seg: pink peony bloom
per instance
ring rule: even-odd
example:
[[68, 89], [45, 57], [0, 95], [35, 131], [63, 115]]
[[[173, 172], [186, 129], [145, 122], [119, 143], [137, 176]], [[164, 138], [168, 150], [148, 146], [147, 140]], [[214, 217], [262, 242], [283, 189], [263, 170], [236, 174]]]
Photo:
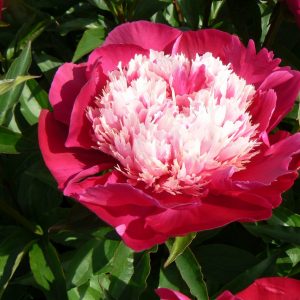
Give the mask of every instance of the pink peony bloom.
[[[264, 278], [258, 279], [251, 285], [244, 290], [234, 295], [230, 292], [226, 291], [219, 296], [218, 296], [216, 300], [278, 300], [300, 300], [300, 281], [295, 279], [289, 278], [271, 277], [269, 278]], [[156, 292], [161, 300], [189, 300], [189, 298], [177, 291], [165, 288], [160, 288], [156, 290]]]
[[296, 22], [298, 25], [299, 28], [300, 26], [300, 0], [285, 0], [287, 5], [289, 9], [292, 13], [294, 16], [296, 20]]
[[264, 49], [257, 53], [252, 40], [246, 48], [236, 36], [216, 30], [182, 31], [161, 24], [139, 21], [121, 25], [111, 32], [102, 46], [92, 52], [87, 63], [78, 64], [66, 63], [59, 68], [52, 83], [49, 96], [54, 112], [42, 111], [39, 124], [39, 141], [44, 160], [65, 195], [73, 197], [115, 228], [128, 246], [139, 251], [163, 242], [170, 237], [222, 226], [235, 221], [251, 222], [269, 218], [273, 209], [281, 203], [281, 194], [291, 186], [297, 176], [300, 154], [300, 134], [290, 135], [281, 131], [274, 134], [269, 133], [291, 109], [300, 89], [300, 73], [285, 67], [279, 67], [280, 59], [273, 59], [273, 54]]

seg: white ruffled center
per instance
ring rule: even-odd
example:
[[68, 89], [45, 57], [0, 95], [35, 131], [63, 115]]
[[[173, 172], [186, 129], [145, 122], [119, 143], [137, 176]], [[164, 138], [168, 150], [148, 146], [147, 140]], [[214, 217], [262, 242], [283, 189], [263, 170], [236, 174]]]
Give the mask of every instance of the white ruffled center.
[[125, 66], [119, 65], [117, 69], [108, 74], [109, 79], [101, 94], [95, 100], [95, 107], [88, 107], [87, 115], [92, 124], [97, 148], [117, 159], [120, 163], [118, 167], [128, 178], [129, 182], [134, 185], [141, 182], [156, 192], [166, 191], [172, 194], [184, 193], [194, 195], [204, 194], [212, 178], [229, 167], [239, 171], [256, 154], [254, 148], [259, 144], [255, 138], [257, 126], [251, 123], [251, 116], [247, 110], [255, 93], [254, 87], [247, 84], [232, 71], [230, 65], [225, 65], [209, 52], [190, 60], [182, 54], [169, 55], [151, 50], [149, 57], [137, 55]]

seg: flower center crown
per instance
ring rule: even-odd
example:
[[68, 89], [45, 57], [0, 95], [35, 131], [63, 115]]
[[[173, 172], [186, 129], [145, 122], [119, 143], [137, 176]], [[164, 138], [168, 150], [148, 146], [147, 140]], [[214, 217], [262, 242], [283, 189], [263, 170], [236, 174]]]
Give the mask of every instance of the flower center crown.
[[102, 92], [95, 100], [95, 106], [87, 108], [87, 115], [92, 124], [96, 148], [112, 156], [119, 161], [118, 169], [127, 176], [129, 182], [134, 185], [142, 184], [156, 192], [166, 192], [174, 194], [202, 195], [215, 176], [230, 168], [236, 171], [242, 169], [256, 153], [253, 149], [259, 144], [255, 138], [257, 126], [251, 123], [251, 116], [247, 110], [255, 94], [255, 89], [234, 73], [229, 65], [224, 65], [220, 60], [208, 52], [191, 60], [182, 54], [169, 55], [151, 50], [149, 56], [135, 55], [125, 67], [119, 64], [117, 68], [108, 74], [108, 81]]

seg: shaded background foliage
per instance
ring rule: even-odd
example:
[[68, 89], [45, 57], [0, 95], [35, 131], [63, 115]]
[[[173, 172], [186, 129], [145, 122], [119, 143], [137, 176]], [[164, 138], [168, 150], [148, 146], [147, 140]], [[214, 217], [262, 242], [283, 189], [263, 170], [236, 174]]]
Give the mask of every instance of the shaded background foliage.
[[[37, 135], [38, 116], [42, 108], [51, 109], [48, 99], [48, 93], [54, 73], [63, 62], [84, 60], [89, 52], [101, 44], [110, 30], [124, 22], [144, 19], [167, 24], [183, 29], [214, 28], [237, 34], [245, 44], [250, 38], [255, 41], [257, 49], [264, 47], [274, 51], [276, 56], [282, 58], [282, 63], [300, 70], [300, 34], [293, 17], [284, 2], [247, 0], [240, 1], [230, 0], [112, 0], [50, 0], [10, 0], [5, 3], [0, 30], [0, 154], [0, 298], [5, 300], [14, 299], [70, 299], [158, 299], [153, 290], [159, 286], [176, 289], [195, 299], [213, 299], [225, 289], [235, 292], [244, 288], [257, 278], [264, 276], [288, 276], [300, 279], [300, 196], [299, 181], [285, 194], [282, 206], [276, 210], [270, 220], [253, 224], [242, 224], [236, 223], [220, 229], [202, 232], [173, 240], [144, 252], [135, 253], [124, 245], [112, 229], [84, 208], [60, 193], [54, 180], [44, 165], [38, 146]], [[279, 127], [294, 133], [299, 130], [298, 105], [297, 101], [294, 108]]]

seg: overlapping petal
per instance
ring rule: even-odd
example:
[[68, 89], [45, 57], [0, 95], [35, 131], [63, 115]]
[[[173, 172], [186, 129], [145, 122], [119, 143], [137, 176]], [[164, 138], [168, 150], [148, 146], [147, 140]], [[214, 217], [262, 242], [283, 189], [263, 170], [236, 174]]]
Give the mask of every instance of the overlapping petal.
[[108, 156], [102, 153], [92, 150], [87, 151], [83, 149], [73, 148], [71, 149], [64, 146], [67, 137], [68, 129], [65, 125], [59, 122], [54, 118], [54, 114], [44, 109], [41, 113], [39, 120], [39, 127], [38, 131], [40, 148], [42, 152], [45, 163], [57, 181], [60, 189], [64, 189], [70, 179], [82, 171], [96, 164], [112, 161]]

